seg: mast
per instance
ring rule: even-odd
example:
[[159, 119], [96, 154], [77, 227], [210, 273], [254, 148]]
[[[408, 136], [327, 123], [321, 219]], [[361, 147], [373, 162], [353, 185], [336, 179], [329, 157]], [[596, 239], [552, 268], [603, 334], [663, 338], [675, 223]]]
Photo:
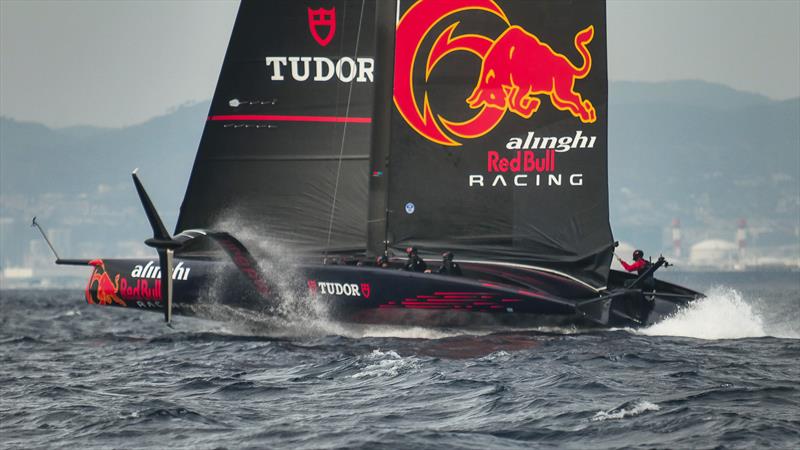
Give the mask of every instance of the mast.
[[388, 203], [388, 185], [391, 132], [392, 101], [394, 66], [395, 32], [396, 1], [379, 1], [376, 6], [376, 44], [374, 108], [371, 144], [367, 236], [367, 255], [373, 257], [384, 253], [388, 244], [388, 220], [389, 216]]

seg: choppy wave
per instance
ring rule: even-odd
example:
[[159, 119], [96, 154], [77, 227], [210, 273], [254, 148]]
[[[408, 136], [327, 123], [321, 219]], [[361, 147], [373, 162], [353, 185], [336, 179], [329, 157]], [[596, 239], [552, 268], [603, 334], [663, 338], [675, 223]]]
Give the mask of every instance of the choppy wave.
[[218, 448], [232, 445], [245, 448], [615, 448], [798, 448], [800, 388], [797, 383], [800, 340], [761, 336], [797, 336], [799, 291], [796, 279], [783, 283], [706, 290], [710, 296], [660, 324], [641, 331], [560, 329], [497, 330], [493, 333], [401, 327], [309, 326], [308, 315], [279, 325], [219, 308], [219, 322], [177, 317], [173, 329], [164, 326], [160, 315], [85, 305], [80, 292], [18, 292], [0, 297], [0, 448]]
[[413, 357], [402, 357], [396, 351], [391, 351], [384, 352], [376, 348], [369, 354], [363, 357], [361, 363], [367, 363], [361, 370], [351, 377], [357, 379], [376, 377], [395, 377], [399, 375], [419, 368], [419, 363], [417, 359]]
[[617, 420], [629, 417], [634, 417], [649, 411], [658, 411], [662, 408], [656, 404], [645, 400], [640, 400], [633, 402], [629, 402], [610, 410], [597, 412], [590, 420], [594, 422], [610, 420]]

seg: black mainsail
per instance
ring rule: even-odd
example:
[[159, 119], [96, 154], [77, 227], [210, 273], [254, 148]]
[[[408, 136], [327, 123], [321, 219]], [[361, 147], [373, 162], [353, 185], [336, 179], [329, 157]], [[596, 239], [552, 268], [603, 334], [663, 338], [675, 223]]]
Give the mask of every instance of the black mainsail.
[[605, 3], [601, 1], [551, 1], [433, 0], [386, 2], [350, 0], [303, 2], [291, 1], [242, 1], [176, 228], [214, 228], [223, 219], [299, 248], [321, 251], [345, 249], [381, 254], [387, 241], [392, 253], [413, 245], [430, 254], [450, 250], [460, 259], [539, 267], [559, 272], [598, 288], [606, 285], [612, 254], [612, 238], [608, 215], [607, 160], [607, 80]]
[[388, 236], [394, 250], [412, 245], [428, 251], [454, 250], [458, 258], [530, 265], [557, 270], [597, 287], [605, 287], [612, 255], [612, 238], [608, 214], [607, 165], [607, 78], [605, 4], [601, 1], [462, 1], [405, 3], [397, 26], [394, 71], [394, 108], [392, 117], [388, 201]]
[[241, 3], [179, 217], [177, 231], [196, 228], [214, 229], [221, 223], [235, 223], [236, 228], [252, 230], [295, 248], [322, 249], [348, 248], [361, 249], [365, 247], [370, 137], [373, 107], [375, 40], [375, 2], [356, 0], [325, 1], [319, 5], [291, 0], [276, 1], [245, 1]]

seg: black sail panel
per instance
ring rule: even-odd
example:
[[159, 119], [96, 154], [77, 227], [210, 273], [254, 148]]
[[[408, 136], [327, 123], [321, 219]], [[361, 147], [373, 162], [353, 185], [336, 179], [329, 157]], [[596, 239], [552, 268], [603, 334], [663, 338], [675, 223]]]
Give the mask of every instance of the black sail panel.
[[241, 3], [179, 217], [176, 232], [193, 228], [240, 227], [291, 245], [317, 250], [343, 248], [364, 249], [366, 240], [366, 212], [373, 98], [375, 43], [375, 2], [368, 0], [304, 1], [293, 0], [245, 1]]
[[605, 3], [601, 1], [557, 1], [423, 0], [413, 3], [401, 2], [401, 18], [396, 31], [394, 78], [394, 107], [392, 119], [388, 198], [388, 237], [396, 251], [412, 244], [429, 253], [452, 250], [460, 260], [476, 259], [539, 266], [563, 272], [596, 287], [605, 286], [612, 255], [612, 237], [608, 216], [607, 159], [607, 73]]

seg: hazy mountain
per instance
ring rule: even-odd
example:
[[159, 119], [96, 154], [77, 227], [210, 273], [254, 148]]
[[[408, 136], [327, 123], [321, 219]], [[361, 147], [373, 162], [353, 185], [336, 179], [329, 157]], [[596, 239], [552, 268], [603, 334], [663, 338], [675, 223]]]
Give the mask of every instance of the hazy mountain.
[[664, 227], [674, 218], [680, 218], [685, 226], [706, 230], [707, 237], [716, 236], [732, 241], [737, 218], [745, 218], [761, 236], [762, 244], [791, 240], [797, 226], [800, 201], [800, 99], [777, 101], [708, 83], [683, 81], [671, 83], [612, 83], [610, 90], [609, 164], [612, 223], [617, 237], [636, 242], [651, 242], [659, 238]]
[[637, 82], [621, 81], [610, 83], [610, 101], [616, 105], [639, 104], [666, 104], [699, 107], [718, 110], [732, 110], [752, 106], [767, 105], [773, 102], [768, 97], [758, 94], [741, 91], [719, 84], [696, 80], [683, 80], [668, 82]]
[[209, 101], [181, 107], [170, 113], [138, 125], [119, 129], [85, 127], [62, 129], [51, 129], [41, 125], [0, 118], [0, 250], [0, 264], [20, 264], [30, 239], [36, 238], [29, 227], [31, 217], [37, 214], [48, 228], [53, 230], [62, 247], [68, 246], [74, 256], [89, 256], [93, 253], [114, 256], [129, 254], [131, 241], [141, 241], [150, 231], [132, 184], [130, 173], [135, 168], [140, 168], [141, 176], [168, 227], [175, 223], [209, 106]]
[[[780, 101], [706, 82], [682, 81], [659, 83], [618, 82], [610, 84], [609, 172], [612, 226], [616, 237], [657, 251], [665, 240], [665, 230], [673, 218], [680, 218], [689, 235], [732, 239], [738, 217], [747, 218], [763, 244], [795, 243], [800, 204], [800, 99]], [[131, 246], [147, 237], [150, 231], [130, 181], [130, 171], [137, 167], [168, 227], [174, 225], [209, 107], [208, 101], [185, 106], [141, 124], [119, 129], [79, 127], [57, 129], [0, 117], [0, 263], [20, 264], [30, 240], [35, 238], [28, 226], [31, 215], [38, 214], [49, 228], [59, 230], [74, 256], [129, 254]]]
[[93, 189], [102, 184], [129, 183], [130, 171], [139, 166], [147, 178], [153, 177], [172, 191], [184, 189], [186, 178], [191, 167], [209, 105], [204, 102], [180, 108], [171, 113], [134, 126], [118, 129], [86, 127], [72, 127], [65, 129], [50, 129], [42, 125], [0, 118], [0, 145], [3, 163], [0, 185], [3, 193], [41, 194], [47, 192], [78, 193]]

